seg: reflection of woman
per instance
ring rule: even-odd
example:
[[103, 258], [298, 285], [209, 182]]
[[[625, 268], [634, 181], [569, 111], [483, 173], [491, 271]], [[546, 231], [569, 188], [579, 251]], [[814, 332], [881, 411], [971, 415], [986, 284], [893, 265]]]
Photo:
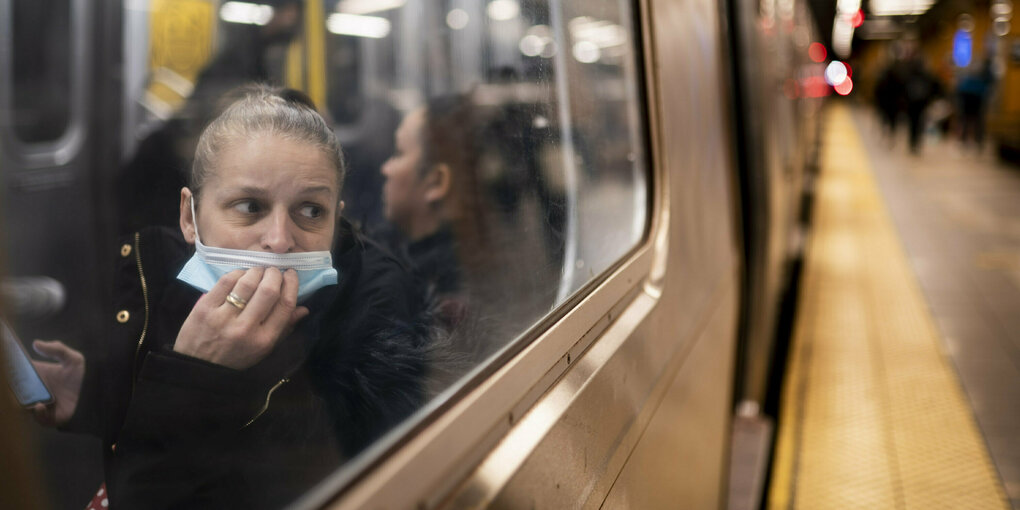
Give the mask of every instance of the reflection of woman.
[[189, 188], [182, 188], [180, 206], [181, 235], [164, 229], [143, 230], [119, 249], [114, 324], [103, 355], [85, 356], [59, 342], [36, 342], [36, 349], [59, 362], [36, 364], [56, 396], [56, 405], [34, 409], [39, 420], [71, 430], [99, 434], [104, 441], [106, 484], [114, 508], [201, 507], [280, 507], [420, 405], [425, 341], [416, 331], [414, 294], [398, 263], [356, 233], [340, 217], [344, 167], [338, 142], [329, 127], [302, 96], [263, 88], [250, 90], [207, 127], [199, 142]]
[[[508, 142], [524, 137], [521, 131], [493, 121], [493, 110], [483, 110], [466, 96], [457, 95], [435, 98], [407, 115], [395, 134], [396, 152], [380, 170], [385, 178], [383, 190], [384, 215], [403, 236], [403, 246], [396, 242], [413, 266], [420, 285], [425, 287], [442, 330], [450, 335], [450, 349], [476, 363], [521, 332], [520, 327], [548, 310], [550, 269], [540, 240], [549, 227], [547, 219], [534, 215], [540, 195], [521, 192], [512, 198], [520, 205], [507, 215], [496, 214], [500, 207], [493, 189], [496, 178], [516, 178], [514, 161], [533, 157], [533, 147]], [[510, 145], [521, 149], [508, 155]], [[553, 267], [552, 279], [558, 276], [558, 268]]]
[[488, 206], [477, 178], [482, 152], [479, 146], [477, 113], [465, 97], [451, 96], [436, 99], [407, 115], [395, 134], [396, 153], [382, 166], [382, 173], [386, 180], [383, 189], [384, 215], [400, 232], [407, 241], [405, 250], [422, 282], [438, 300], [438, 316], [446, 329], [453, 329], [466, 313], [465, 271], [477, 273], [478, 251], [485, 250], [488, 241], [484, 215]]

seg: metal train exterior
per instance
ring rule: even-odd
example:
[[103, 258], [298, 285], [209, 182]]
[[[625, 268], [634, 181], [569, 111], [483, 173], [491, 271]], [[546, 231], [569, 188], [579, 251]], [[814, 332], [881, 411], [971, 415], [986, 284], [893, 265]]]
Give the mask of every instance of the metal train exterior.
[[[321, 106], [346, 93], [373, 104], [336, 104], [331, 116], [342, 142], [352, 151], [387, 136], [374, 124], [380, 99], [401, 112], [414, 86], [431, 94], [481, 79], [475, 96], [531, 103], [544, 92], [464, 65], [459, 74], [428, 72], [434, 60], [417, 61], [400, 56], [422, 40], [435, 41], [455, 9], [474, 19], [497, 5], [516, 5], [519, 13], [541, 11], [550, 34], [532, 33], [567, 47], [570, 20], [609, 18], [629, 46], [610, 79], [592, 81], [605, 97], [555, 73], [544, 93], [573, 94], [532, 111], [559, 118], [556, 148], [573, 141], [580, 148], [556, 152], [568, 167], [598, 158], [597, 146], [628, 138], [633, 156], [625, 172], [632, 216], [620, 247], [589, 272], [579, 263], [596, 238], [615, 236], [584, 215], [599, 209], [584, 197], [604, 191], [596, 186], [571, 190], [572, 180], [596, 178], [566, 170], [559, 189], [567, 206], [554, 284], [540, 313], [533, 313], [497, 348], [415, 414], [309, 491], [296, 507], [367, 508], [722, 508], [726, 503], [734, 410], [759, 415], [775, 386], [776, 325], [803, 237], [803, 198], [813, 167], [820, 103], [803, 85], [819, 71], [806, 57], [814, 33], [806, 5], [791, 0], [747, 2], [709, 0], [400, 2], [398, 9], [416, 9], [414, 19], [391, 18], [390, 42], [338, 39], [321, 29], [344, 2], [303, 1], [301, 36], [268, 57], [270, 72], [279, 82], [305, 90]], [[37, 9], [15, 0], [0, 0], [0, 139], [5, 312], [25, 338], [57, 338], [94, 349], [112, 314], [106, 307], [110, 274], [104, 262], [118, 236], [121, 169], [142, 142], [184, 106], [226, 35], [218, 18], [227, 2], [199, 0], [61, 1], [55, 8]], [[5, 461], [6, 480], [36, 472], [38, 484], [20, 482], [9, 490], [31, 505], [73, 508], [85, 502], [101, 477], [93, 445], [16, 419], [4, 401], [4, 440], [20, 445], [29, 468], [38, 459], [38, 472]], [[629, 130], [563, 128], [564, 118], [583, 118], [586, 102], [619, 101]], [[544, 64], [572, 72], [577, 66], [562, 50]], [[358, 71], [356, 84], [330, 77], [332, 64]], [[469, 64], [476, 56], [448, 40], [448, 51]], [[423, 39], [395, 40], [409, 30], [421, 31]], [[485, 59], [500, 59], [497, 47], [487, 47]], [[583, 64], [591, 56], [575, 49], [573, 56]], [[59, 490], [56, 478], [75, 480]], [[58, 119], [54, 130], [38, 119]]]

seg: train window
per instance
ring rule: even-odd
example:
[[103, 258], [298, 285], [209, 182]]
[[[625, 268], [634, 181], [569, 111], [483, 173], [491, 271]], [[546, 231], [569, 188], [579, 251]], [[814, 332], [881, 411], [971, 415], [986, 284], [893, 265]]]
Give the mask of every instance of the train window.
[[27, 143], [51, 142], [59, 139], [67, 129], [71, 118], [71, 43], [70, 34], [71, 6], [69, 1], [47, 2], [27, 2], [21, 1], [11, 4], [12, 70], [12, 129], [19, 139]]
[[[107, 111], [90, 110], [87, 126], [116, 125], [123, 132], [101, 134], [83, 173], [95, 182], [96, 210], [80, 216], [82, 237], [94, 236], [89, 258], [116, 264], [92, 271], [64, 241], [26, 234], [10, 261], [44, 277], [76, 267], [74, 291], [67, 301], [113, 299], [112, 309], [83, 328], [66, 314], [30, 320], [15, 313], [8, 320], [23, 338], [65, 339], [36, 348], [56, 363], [84, 363], [78, 408], [50, 407], [41, 421], [103, 438], [107, 472], [97, 476], [97, 459], [66, 458], [65, 439], [42, 434], [45, 470], [55, 479], [72, 480], [57, 505], [71, 508], [102, 486], [120, 507], [147, 506], [154, 500], [181, 507], [196, 498], [232, 506], [283, 506], [341, 466], [354, 466], [400, 442], [399, 431], [436, 417], [446, 402], [466, 393], [522, 348], [644, 242], [649, 216], [647, 145], [633, 1], [616, 0], [133, 0], [97, 4], [90, 22], [122, 20], [122, 49], [83, 59], [124, 66], [118, 88], [94, 86], [87, 91], [91, 104], [123, 105], [120, 122], [106, 122]], [[251, 293], [254, 270], [235, 283], [213, 266], [261, 262], [289, 267], [329, 250], [333, 268], [317, 259], [292, 288], [309, 314], [295, 313], [271, 335], [271, 346], [240, 361], [203, 350], [202, 310], [212, 298], [218, 310], [242, 315], [267, 308]], [[15, 65], [20, 137], [53, 138], [66, 128], [67, 47], [63, 35], [70, 13], [15, 0], [18, 26], [50, 26], [16, 33], [42, 55]], [[346, 177], [342, 189], [321, 185], [300, 187], [343, 200], [310, 199], [275, 208], [277, 193], [289, 193], [305, 170], [337, 166], [329, 139], [313, 126], [328, 126], [342, 148]], [[304, 112], [309, 103], [322, 115], [304, 126], [239, 122], [264, 111]], [[223, 198], [226, 176], [238, 177], [244, 196]], [[67, 380], [51, 380], [59, 400]], [[43, 379], [55, 376], [55, 365], [44, 365]], [[243, 244], [239, 233], [259, 233]]]
[[[646, 170], [632, 14], [627, 4], [615, 1], [519, 2], [512, 0], [485, 2], [363, 2], [349, 0], [333, 3], [327, 18], [328, 111], [341, 125], [340, 133], [352, 164], [346, 189], [346, 215], [371, 231], [393, 240], [435, 292], [440, 307], [439, 318], [460, 361], [452, 380], [438, 385], [442, 389], [498, 352], [513, 348], [514, 341], [591, 280], [599, 276], [641, 240], [647, 217]], [[452, 183], [441, 199], [424, 199], [400, 188], [404, 172], [417, 172], [417, 179], [426, 179], [432, 167], [448, 170]]]

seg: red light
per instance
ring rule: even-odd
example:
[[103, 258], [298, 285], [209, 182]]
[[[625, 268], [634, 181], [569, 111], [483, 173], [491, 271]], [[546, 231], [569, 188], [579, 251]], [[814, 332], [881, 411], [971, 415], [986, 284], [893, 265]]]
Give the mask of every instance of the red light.
[[784, 93], [788, 99], [795, 99], [800, 96], [797, 81], [791, 78], [786, 80], [783, 87]]
[[864, 20], [864, 14], [862, 9], [854, 13], [851, 19], [851, 23], [854, 28], [860, 27]]
[[847, 78], [851, 78], [853, 73], [851, 66], [847, 62], [843, 62], [844, 66], [846, 69], [847, 74]]
[[822, 62], [826, 59], [827, 55], [827, 51], [824, 45], [818, 42], [815, 42], [810, 44], [808, 53], [811, 60], [818, 63]]
[[853, 85], [852, 81], [849, 77], [842, 82], [834, 87], [835, 91], [840, 95], [845, 96], [849, 94], [852, 91]]
[[829, 86], [821, 76], [811, 76], [802, 80], [801, 88], [803, 97], [816, 98], [823, 97], [829, 95], [833, 89]]

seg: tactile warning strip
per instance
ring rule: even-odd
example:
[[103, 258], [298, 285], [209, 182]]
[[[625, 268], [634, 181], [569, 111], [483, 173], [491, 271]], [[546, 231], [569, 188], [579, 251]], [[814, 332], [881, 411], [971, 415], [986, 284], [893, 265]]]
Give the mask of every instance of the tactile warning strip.
[[816, 190], [813, 230], [805, 260], [791, 354], [783, 394], [783, 406], [769, 498], [769, 510], [804, 509], [1007, 509], [1005, 496], [956, 375], [943, 352], [938, 333], [872, 177], [865, 151], [847, 108], [837, 104], [828, 110], [823, 142], [822, 171]]

